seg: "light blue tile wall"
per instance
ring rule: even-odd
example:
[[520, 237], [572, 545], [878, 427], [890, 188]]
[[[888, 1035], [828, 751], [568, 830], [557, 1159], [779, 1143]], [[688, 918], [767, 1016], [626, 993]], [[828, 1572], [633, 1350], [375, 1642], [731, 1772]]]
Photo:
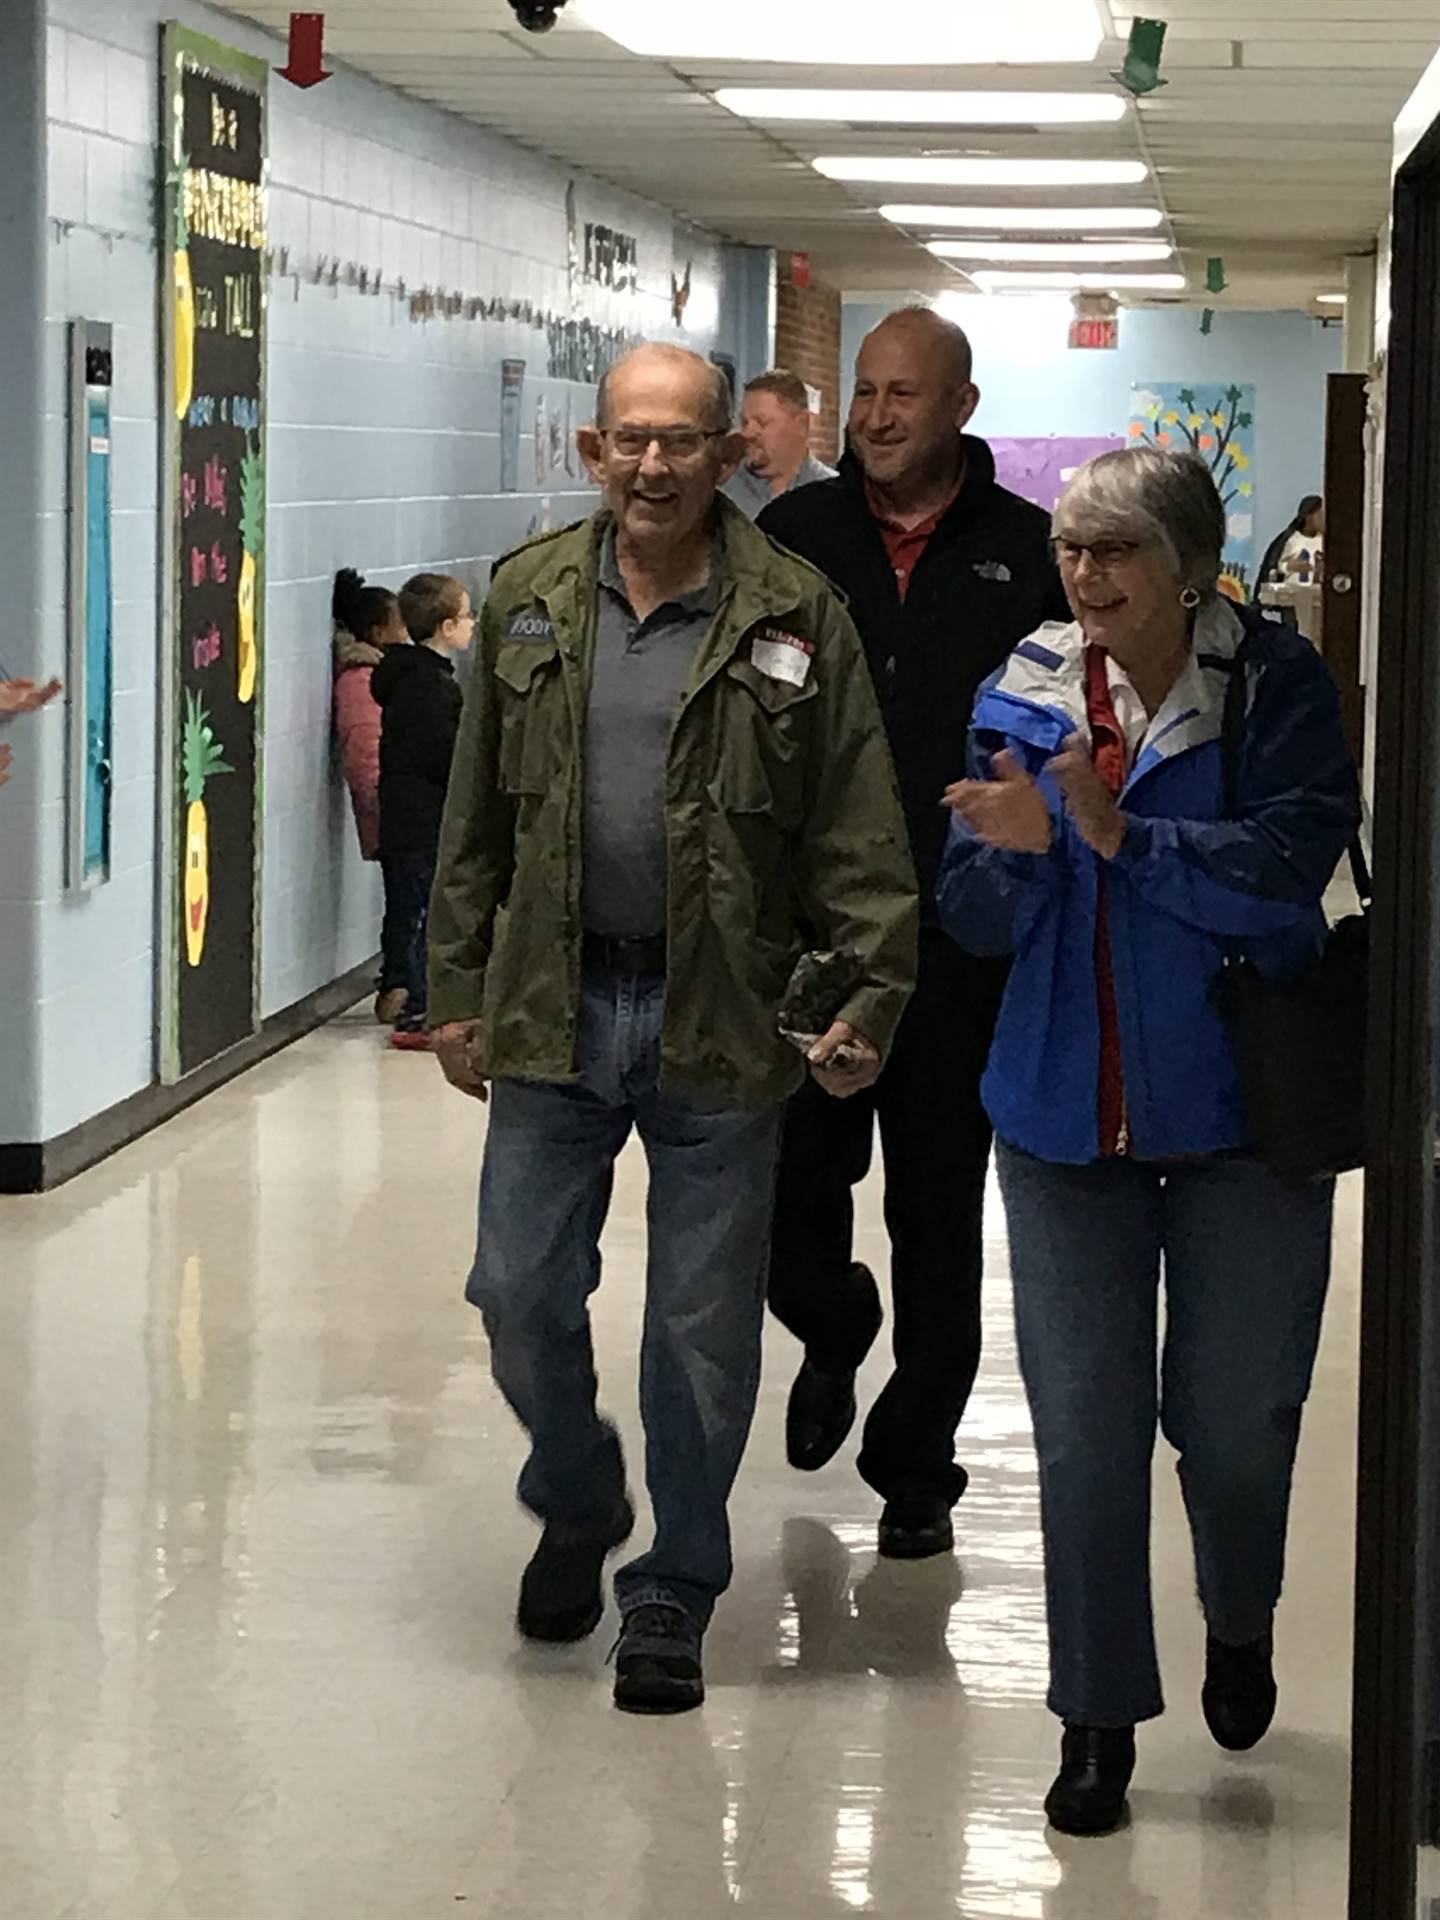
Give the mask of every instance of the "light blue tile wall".
[[[34, 456], [44, 345], [38, 294], [44, 267], [42, 228], [45, 135], [45, 0], [9, 0], [0, 11], [0, 240], [7, 269], [0, 277], [0, 443], [7, 455], [0, 463], [0, 578], [5, 594], [5, 621], [0, 646], [5, 671], [38, 675], [59, 660], [60, 644], [49, 628], [43, 596], [39, 509], [42, 474]], [[40, 1032], [28, 1013], [38, 997], [38, 904], [58, 878], [60, 831], [47, 760], [63, 740], [64, 716], [55, 708], [0, 730], [0, 739], [15, 751], [14, 772], [0, 795], [0, 1003], [8, 1012], [0, 1026], [0, 1140], [32, 1141], [39, 1123]]]
[[[480, 588], [492, 559], [540, 524], [582, 516], [594, 499], [580, 479], [536, 474], [535, 407], [539, 395], [578, 425], [588, 416], [591, 389], [548, 380], [526, 382], [519, 494], [499, 495], [499, 366], [510, 355], [544, 374], [545, 334], [519, 322], [410, 317], [408, 302], [315, 281], [321, 255], [422, 285], [566, 310], [565, 167], [347, 74], [308, 94], [271, 84], [272, 241], [293, 270], [270, 284], [269, 484], [262, 1013], [278, 1011], [362, 961], [378, 944], [376, 872], [359, 861], [331, 743], [330, 590], [334, 569], [348, 563], [391, 585], [422, 567], [455, 572]], [[21, 667], [61, 669], [64, 596], [64, 359], [69, 318], [109, 319], [116, 327], [116, 693], [114, 878], [81, 900], [62, 893], [63, 723], [52, 715], [26, 778], [11, 788], [0, 910], [34, 923], [0, 968], [38, 1009], [39, 1058], [24, 1077], [34, 1097], [0, 1108], [0, 1138], [51, 1138], [150, 1082], [154, 1065], [157, 866], [156, 692], [161, 668], [158, 604], [157, 258], [153, 228], [160, 21], [173, 16], [275, 62], [278, 43], [204, 7], [146, 0], [51, 0], [47, 65], [49, 132], [46, 342], [40, 463], [43, 622]], [[752, 261], [727, 264], [717, 241], [651, 206], [578, 176], [578, 216], [637, 236], [641, 286], [635, 300], [583, 288], [581, 312], [600, 323], [735, 353], [748, 373], [762, 278]], [[683, 334], [670, 321], [671, 269], [689, 258], [694, 291]]]
[[[1065, 302], [977, 296], [956, 310], [974, 345], [977, 381], [983, 396], [974, 431], [996, 437], [1124, 434], [1133, 384], [1190, 379], [1250, 383], [1256, 388], [1256, 512], [1262, 547], [1289, 518], [1302, 495], [1323, 489], [1326, 376], [1343, 368], [1343, 332], [1297, 312], [1217, 312], [1211, 334], [1200, 334], [1198, 310], [1139, 309], [1121, 312], [1119, 347], [1114, 351], [1070, 351], [1065, 344]], [[861, 340], [887, 309], [859, 301], [845, 303], [843, 343], [846, 370], [852, 370]]]

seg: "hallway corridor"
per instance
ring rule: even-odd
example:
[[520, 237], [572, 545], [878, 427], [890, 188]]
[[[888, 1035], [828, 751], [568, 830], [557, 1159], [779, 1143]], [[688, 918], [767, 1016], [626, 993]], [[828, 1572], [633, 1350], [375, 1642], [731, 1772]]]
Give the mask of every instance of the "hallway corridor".
[[[738, 1576], [708, 1639], [705, 1710], [669, 1724], [615, 1714], [605, 1666], [614, 1618], [584, 1647], [551, 1653], [521, 1647], [511, 1626], [516, 1582], [534, 1534], [512, 1497], [521, 1438], [489, 1380], [480, 1319], [463, 1304], [483, 1113], [447, 1091], [430, 1061], [393, 1053], [357, 1011], [49, 1198], [0, 1201], [0, 1920], [713, 1920], [735, 1909], [761, 1920], [937, 1920], [1341, 1920], [1344, 1895], [1359, 1187], [1342, 1188], [1336, 1285], [1297, 1485], [1289, 1594], [1280, 1618], [1278, 1728], [1256, 1753], [1234, 1762], [1209, 1744], [1198, 1709], [1202, 1633], [1170, 1457], [1157, 1461], [1157, 1595], [1171, 1713], [1142, 1733], [1131, 1830], [1090, 1844], [1047, 1836], [1040, 1802], [1054, 1770], [1057, 1730], [1043, 1708], [1046, 1647], [1033, 1455], [1014, 1361], [998, 1201], [993, 1219], [986, 1365], [961, 1441], [972, 1476], [954, 1561], [876, 1564], [876, 1503], [852, 1472], [854, 1444], [813, 1480], [784, 1467], [782, 1424], [794, 1346], [772, 1323], [760, 1415], [733, 1507]], [[643, 1164], [633, 1146], [623, 1163], [596, 1315], [603, 1401], [623, 1424], [637, 1470], [634, 1356], [641, 1296]], [[877, 1192], [862, 1209], [871, 1258], [881, 1259]]]

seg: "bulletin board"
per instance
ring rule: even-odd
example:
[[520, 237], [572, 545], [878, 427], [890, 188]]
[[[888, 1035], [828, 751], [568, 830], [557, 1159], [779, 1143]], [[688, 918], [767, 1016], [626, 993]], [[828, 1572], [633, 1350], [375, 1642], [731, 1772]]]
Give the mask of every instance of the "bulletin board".
[[258, 1024], [265, 575], [266, 65], [171, 23], [164, 29], [161, 100], [164, 171], [161, 301], [165, 349], [164, 405], [165, 619], [169, 658], [163, 692], [165, 919], [162, 965], [161, 1071], [164, 1079], [178, 1080], [252, 1034]]

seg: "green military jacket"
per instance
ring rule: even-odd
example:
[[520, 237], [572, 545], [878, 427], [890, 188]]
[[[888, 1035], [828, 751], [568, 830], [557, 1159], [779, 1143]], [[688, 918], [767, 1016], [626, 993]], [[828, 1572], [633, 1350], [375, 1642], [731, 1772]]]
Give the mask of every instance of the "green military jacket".
[[[740, 1106], [761, 1106], [789, 1096], [804, 1079], [802, 1058], [777, 1035], [777, 1009], [795, 961], [808, 946], [853, 949], [866, 971], [842, 1015], [886, 1053], [914, 982], [918, 917], [916, 883], [889, 750], [859, 637], [840, 600], [818, 572], [771, 541], [724, 499], [717, 501], [720, 603], [683, 695], [671, 742], [667, 775], [668, 973], [660, 1071], [665, 1085]], [[498, 566], [482, 615], [478, 651], [451, 774], [428, 936], [432, 1025], [484, 1017], [491, 1074], [560, 1083], [574, 1079], [581, 978], [582, 757], [597, 615], [597, 570], [608, 511], [533, 542]]]

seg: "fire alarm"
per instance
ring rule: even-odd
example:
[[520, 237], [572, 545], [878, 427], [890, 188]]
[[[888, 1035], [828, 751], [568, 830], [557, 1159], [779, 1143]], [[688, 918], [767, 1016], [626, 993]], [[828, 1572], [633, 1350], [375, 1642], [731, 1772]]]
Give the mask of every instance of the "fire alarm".
[[790, 271], [792, 284], [798, 289], [807, 289], [812, 283], [811, 257], [808, 252], [798, 252], [791, 255]]

